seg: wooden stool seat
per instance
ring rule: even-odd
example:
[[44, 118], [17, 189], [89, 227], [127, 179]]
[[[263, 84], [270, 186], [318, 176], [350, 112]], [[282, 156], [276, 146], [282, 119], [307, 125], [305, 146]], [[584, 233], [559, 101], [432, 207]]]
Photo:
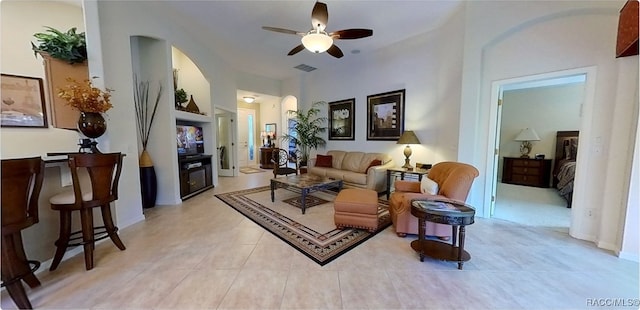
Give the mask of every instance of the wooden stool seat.
[[[55, 244], [57, 248], [50, 268], [51, 272], [56, 269], [61, 261], [68, 247], [82, 245], [84, 249], [85, 262], [86, 270], [90, 270], [94, 267], [93, 254], [96, 241], [109, 237], [120, 250], [126, 250], [124, 245], [117, 234], [118, 228], [114, 225], [110, 207], [110, 203], [118, 199], [118, 183], [122, 167], [122, 153], [103, 154], [99, 153], [69, 155], [69, 163], [72, 179], [72, 186], [68, 187], [62, 192], [50, 198], [51, 208], [60, 212], [60, 235]], [[80, 211], [81, 227], [79, 231], [71, 232], [71, 215], [73, 211]], [[93, 208], [100, 208], [104, 226], [94, 227], [93, 216]], [[86, 168], [90, 182], [86, 183], [81, 182], [78, 171]]]

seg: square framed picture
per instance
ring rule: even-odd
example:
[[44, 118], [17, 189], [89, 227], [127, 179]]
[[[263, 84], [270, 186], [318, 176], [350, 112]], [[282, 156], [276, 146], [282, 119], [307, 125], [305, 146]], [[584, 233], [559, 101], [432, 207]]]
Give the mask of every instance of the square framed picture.
[[329, 123], [329, 140], [354, 140], [355, 126], [355, 98], [343, 100], [328, 103]]
[[386, 140], [393, 141], [398, 140], [403, 131], [404, 123], [405, 89], [367, 96], [367, 140]]
[[5, 127], [25, 127], [48, 128], [44, 95], [43, 82], [41, 78], [13, 75], [5, 74], [1, 74], [1, 88], [0, 126]]

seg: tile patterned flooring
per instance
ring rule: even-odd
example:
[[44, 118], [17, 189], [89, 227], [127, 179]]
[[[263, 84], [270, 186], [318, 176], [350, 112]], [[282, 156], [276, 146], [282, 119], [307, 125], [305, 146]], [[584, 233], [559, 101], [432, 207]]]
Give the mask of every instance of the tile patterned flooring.
[[[177, 206], [159, 206], [145, 211], [146, 220], [121, 230], [121, 237], [128, 250], [120, 251], [108, 240], [96, 246], [94, 270], [84, 271], [83, 255], [77, 255], [62, 262], [57, 271], [49, 272], [44, 265], [38, 275], [43, 286], [27, 291], [34, 308], [47, 309], [413, 309], [565, 309], [589, 308], [588, 300], [598, 298], [639, 298], [639, 263], [617, 258], [613, 253], [597, 248], [591, 243], [570, 238], [566, 228], [526, 226], [502, 220], [477, 218], [475, 224], [468, 226], [466, 248], [473, 256], [460, 272], [454, 263], [427, 259], [421, 263], [409, 244], [415, 237], [399, 238], [389, 228], [324, 267], [318, 265], [217, 199], [214, 194], [268, 184], [269, 173], [258, 173], [229, 178], [220, 178], [220, 185]], [[4, 291], [0, 306], [4, 309], [16, 308]]]

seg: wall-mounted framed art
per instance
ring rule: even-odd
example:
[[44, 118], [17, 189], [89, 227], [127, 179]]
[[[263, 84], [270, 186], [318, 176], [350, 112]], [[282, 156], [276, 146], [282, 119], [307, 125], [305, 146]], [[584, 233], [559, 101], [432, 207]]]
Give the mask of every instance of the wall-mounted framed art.
[[367, 140], [386, 140], [393, 141], [398, 140], [403, 131], [404, 123], [405, 89], [402, 89], [389, 92], [367, 96]]
[[1, 88], [0, 126], [5, 127], [25, 127], [48, 128], [44, 93], [43, 80], [40, 78], [5, 74], [1, 74], [0, 90]]
[[355, 128], [355, 98], [354, 98], [331, 102], [328, 104], [329, 122], [329, 140], [354, 140]]

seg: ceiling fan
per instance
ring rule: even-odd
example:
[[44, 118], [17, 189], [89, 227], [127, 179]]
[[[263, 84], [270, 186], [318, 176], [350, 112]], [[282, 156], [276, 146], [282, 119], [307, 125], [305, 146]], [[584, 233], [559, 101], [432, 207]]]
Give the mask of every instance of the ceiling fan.
[[301, 51], [305, 48], [315, 53], [319, 53], [326, 52], [334, 57], [339, 58], [344, 56], [343, 52], [333, 42], [334, 39], [357, 39], [372, 36], [373, 32], [371, 29], [362, 29], [360, 28], [346, 29], [328, 33], [325, 31], [328, 20], [328, 15], [327, 4], [320, 2], [316, 2], [313, 8], [311, 16], [312, 28], [309, 32], [303, 32], [280, 28], [263, 26], [262, 29], [277, 32], [302, 36], [301, 44], [293, 48], [287, 55], [291, 56]]

